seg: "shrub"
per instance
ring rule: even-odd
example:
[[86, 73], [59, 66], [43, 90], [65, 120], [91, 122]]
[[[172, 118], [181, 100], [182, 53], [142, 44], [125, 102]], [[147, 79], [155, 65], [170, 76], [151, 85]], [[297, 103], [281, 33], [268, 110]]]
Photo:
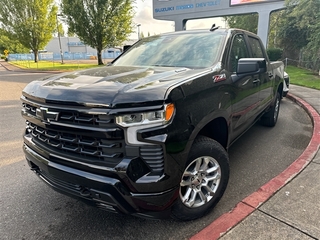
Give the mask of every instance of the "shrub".
[[269, 48], [271, 49], [267, 49], [267, 53], [270, 60], [271, 61], [276, 61], [280, 59], [281, 59], [283, 51], [283, 49], [277, 48]]

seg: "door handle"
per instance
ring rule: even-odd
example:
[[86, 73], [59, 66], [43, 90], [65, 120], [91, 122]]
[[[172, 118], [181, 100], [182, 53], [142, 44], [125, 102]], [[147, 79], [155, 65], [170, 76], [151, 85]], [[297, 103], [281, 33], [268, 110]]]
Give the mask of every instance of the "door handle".
[[260, 79], [254, 79], [253, 82], [255, 84], [260, 82]]

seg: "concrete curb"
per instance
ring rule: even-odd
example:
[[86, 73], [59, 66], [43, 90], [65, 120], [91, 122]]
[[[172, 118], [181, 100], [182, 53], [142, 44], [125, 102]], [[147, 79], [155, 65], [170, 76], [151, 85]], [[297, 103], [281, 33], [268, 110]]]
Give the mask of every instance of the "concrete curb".
[[299, 98], [291, 94], [287, 94], [287, 98], [301, 106], [307, 113], [310, 117], [314, 126], [313, 130], [313, 134], [308, 146], [298, 159], [295, 160], [290, 166], [277, 176], [261, 187], [255, 192], [250, 195], [237, 204], [235, 208], [229, 212], [224, 214], [218, 218], [208, 226], [189, 239], [196, 240], [208, 239], [215, 240], [227, 233], [227, 232], [238, 224], [253, 212], [293, 179], [304, 169], [305, 169], [315, 156], [319, 149], [320, 141], [320, 115], [310, 104]]

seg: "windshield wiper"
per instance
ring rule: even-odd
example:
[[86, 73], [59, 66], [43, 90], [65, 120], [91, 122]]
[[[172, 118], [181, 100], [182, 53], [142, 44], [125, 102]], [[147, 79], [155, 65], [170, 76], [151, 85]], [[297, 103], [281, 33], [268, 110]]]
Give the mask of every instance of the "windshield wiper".
[[167, 65], [159, 64], [152, 64], [154, 65], [149, 65], [151, 66], [164, 67], [180, 67], [178, 66]]

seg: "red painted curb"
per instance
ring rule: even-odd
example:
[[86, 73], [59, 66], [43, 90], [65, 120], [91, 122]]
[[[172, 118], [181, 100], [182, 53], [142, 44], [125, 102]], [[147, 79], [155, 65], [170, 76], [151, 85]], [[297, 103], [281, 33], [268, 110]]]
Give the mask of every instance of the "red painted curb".
[[217, 239], [225, 233], [231, 228], [236, 225], [246, 217], [252, 213], [255, 209], [241, 202], [237, 204], [237, 206], [231, 211], [221, 216], [200, 232], [191, 238], [191, 240], [201, 240], [208, 239], [213, 240]]
[[309, 103], [289, 93], [287, 97], [302, 107], [307, 112], [311, 119], [314, 127], [312, 137], [305, 151], [287, 168], [277, 176], [261, 187], [255, 192], [244, 199], [231, 211], [222, 215], [204, 229], [192, 237], [191, 240], [213, 239], [212, 240], [217, 239], [225, 234], [253, 212], [263, 203], [267, 201], [272, 196], [302, 171], [312, 160], [318, 151], [320, 143], [320, 115]]

